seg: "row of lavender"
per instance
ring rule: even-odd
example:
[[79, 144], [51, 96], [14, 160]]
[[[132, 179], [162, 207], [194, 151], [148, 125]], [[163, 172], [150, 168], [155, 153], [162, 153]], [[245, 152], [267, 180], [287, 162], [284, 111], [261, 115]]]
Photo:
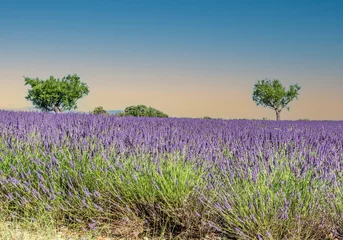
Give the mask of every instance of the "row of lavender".
[[[214, 233], [230, 238], [243, 239], [319, 239], [330, 236], [339, 236], [343, 225], [342, 171], [343, 165], [343, 122], [323, 121], [289, 121], [277, 122], [271, 121], [176, 119], [127, 118], [81, 114], [60, 114], [12, 112], [2, 111], [0, 115], [0, 207], [4, 216], [13, 219], [50, 220], [62, 225], [69, 225], [100, 230], [109, 225], [115, 225], [117, 229], [137, 229], [137, 224], [142, 229], [138, 234], [165, 234], [166, 225], [171, 234], [187, 234], [199, 236]], [[110, 231], [114, 234], [124, 235], [128, 233]]]
[[[235, 121], [215, 120], [181, 119], [118, 118], [112, 117], [100, 117], [89, 115], [80, 115], [70, 114], [58, 115], [48, 114], [0, 112], [0, 132], [3, 139], [11, 146], [11, 141], [15, 139], [25, 141], [30, 141], [32, 134], [39, 133], [39, 140], [44, 143], [45, 150], [49, 151], [49, 146], [60, 146], [65, 145], [70, 148], [80, 148], [86, 151], [95, 151], [101, 148], [107, 149], [115, 147], [119, 153], [156, 152], [169, 153], [180, 152], [186, 154], [188, 158], [203, 158], [207, 160], [222, 160], [226, 158], [223, 150], [229, 150], [236, 158], [246, 160], [247, 155], [253, 162], [260, 153], [267, 156], [276, 151], [284, 151], [291, 159], [296, 155], [300, 158], [304, 157], [308, 161], [315, 161], [322, 164], [326, 161], [330, 164], [339, 163], [342, 156], [343, 148], [342, 143], [343, 123], [338, 121], [324, 122], [291, 121], [287, 122], [233, 120]], [[95, 139], [99, 143], [95, 146], [89, 145], [88, 138]], [[34, 135], [36, 140], [38, 135]], [[84, 144], [79, 145], [80, 141]]]

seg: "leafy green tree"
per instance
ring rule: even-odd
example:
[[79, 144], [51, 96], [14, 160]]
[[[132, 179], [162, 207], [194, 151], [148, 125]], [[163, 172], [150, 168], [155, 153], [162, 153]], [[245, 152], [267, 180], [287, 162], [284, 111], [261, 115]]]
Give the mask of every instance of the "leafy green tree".
[[124, 112], [118, 113], [117, 116], [126, 116], [145, 117], [154, 117], [167, 118], [168, 116], [168, 115], [158, 110], [151, 107], [148, 107], [144, 105], [139, 105], [135, 106], [130, 106], [125, 109]]
[[87, 84], [80, 81], [80, 77], [76, 75], [69, 75], [61, 79], [57, 79], [52, 76], [46, 80], [36, 79], [25, 77], [25, 85], [28, 85], [32, 88], [28, 90], [28, 94], [25, 99], [32, 101], [33, 105], [43, 111], [54, 111], [58, 113], [68, 110], [77, 109], [77, 100], [89, 94], [89, 90]]
[[293, 100], [298, 98], [299, 92], [301, 88], [298, 84], [291, 85], [287, 91], [280, 81], [276, 79], [272, 80], [264, 79], [266, 80], [260, 80], [254, 85], [253, 94], [253, 101], [255, 101], [257, 105], [259, 105], [270, 108], [274, 110], [276, 114], [276, 120], [280, 120], [280, 115], [282, 111], [285, 107], [289, 110], [288, 104]]
[[99, 107], [94, 108], [92, 112], [90, 113], [97, 115], [109, 115], [109, 113], [101, 106], [97, 106]]

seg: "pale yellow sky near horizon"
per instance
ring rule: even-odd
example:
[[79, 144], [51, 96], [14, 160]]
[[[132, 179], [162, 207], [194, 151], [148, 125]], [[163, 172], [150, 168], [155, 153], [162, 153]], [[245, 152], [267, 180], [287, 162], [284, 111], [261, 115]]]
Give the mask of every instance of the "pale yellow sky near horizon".
[[[142, 104], [154, 107], [174, 117], [202, 117], [207, 116], [228, 119], [237, 119], [241, 118], [256, 119], [261, 119], [264, 117], [271, 119], [275, 118], [274, 113], [272, 110], [258, 106], [252, 101], [252, 92], [253, 84], [231, 84], [218, 83], [214, 84], [203, 82], [182, 84], [182, 77], [179, 84], [174, 83], [166, 84], [160, 84], [155, 81], [147, 82], [142, 82], [134, 84], [128, 80], [115, 84], [111, 81], [109, 76], [103, 76], [101, 81], [87, 81], [90, 89], [90, 94], [79, 101], [79, 111], [88, 111], [97, 106], [102, 106], [108, 110], [121, 110], [128, 106], [133, 105]], [[291, 111], [284, 110], [281, 116], [282, 119], [287, 120], [307, 119], [316, 120], [343, 120], [343, 110], [342, 106], [343, 100], [343, 86], [330, 86], [326, 88], [305, 84], [302, 89], [298, 100], [293, 101], [290, 105]], [[6, 81], [0, 80], [0, 109], [15, 109], [28, 107], [32, 106], [30, 102], [25, 99], [28, 87], [24, 86], [24, 82], [23, 78], [17, 75], [11, 75], [7, 77], [0, 73], [0, 79], [7, 79]], [[96, 74], [87, 78], [96, 78]], [[149, 75], [142, 78], [148, 79]], [[121, 79], [125, 79], [122, 75]], [[106, 82], [110, 84], [103, 84]]]

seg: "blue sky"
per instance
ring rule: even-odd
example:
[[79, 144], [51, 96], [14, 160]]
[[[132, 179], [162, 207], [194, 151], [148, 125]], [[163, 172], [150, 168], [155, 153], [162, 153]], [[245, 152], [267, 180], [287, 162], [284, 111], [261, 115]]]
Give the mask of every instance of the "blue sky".
[[[183, 88], [191, 92], [194, 85], [204, 88], [225, 88], [229, 91], [251, 91], [252, 86], [256, 80], [266, 78], [279, 78], [286, 84], [298, 83], [313, 94], [320, 89], [327, 89], [323, 94], [338, 94], [336, 89], [343, 88], [343, 1], [222, 1], [218, 0], [150, 1], [63, 1], [0, 1], [0, 61], [1, 66], [0, 81], [10, 89], [18, 89], [23, 80], [19, 76], [28, 76], [45, 78], [52, 74], [61, 77], [69, 73], [78, 73], [93, 89], [94, 95], [80, 103], [81, 109], [88, 109], [96, 105], [107, 105], [101, 100], [95, 100], [104, 85], [123, 92], [127, 86], [139, 86], [140, 91], [144, 91], [144, 87], [157, 90]], [[160, 107], [174, 111], [174, 115], [184, 115], [183, 111], [179, 112], [168, 105], [168, 100], [164, 106], [158, 98], [147, 101], [151, 106], [156, 102]], [[117, 105], [109, 108], [122, 108], [131, 102], [122, 101]], [[24, 100], [15, 104], [20, 107], [25, 104]], [[200, 97], [203, 90], [194, 89]], [[201, 112], [192, 114], [196, 117]]]

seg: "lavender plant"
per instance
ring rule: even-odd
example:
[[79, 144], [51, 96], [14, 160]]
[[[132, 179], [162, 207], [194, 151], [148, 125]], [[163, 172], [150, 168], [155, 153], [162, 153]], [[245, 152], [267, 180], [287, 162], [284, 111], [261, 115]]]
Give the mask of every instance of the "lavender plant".
[[280, 122], [239, 120], [167, 119], [99, 116], [72, 113], [56, 115], [47, 113], [31, 113], [0, 111], [0, 216], [5, 220], [41, 223], [48, 222], [57, 227], [65, 226], [81, 230], [92, 230], [96, 234], [105, 234], [131, 238], [145, 235], [186, 238], [201, 238], [212, 234], [231, 239], [332, 239], [342, 237], [343, 227], [342, 176], [343, 152], [343, 121], [286, 121]]

